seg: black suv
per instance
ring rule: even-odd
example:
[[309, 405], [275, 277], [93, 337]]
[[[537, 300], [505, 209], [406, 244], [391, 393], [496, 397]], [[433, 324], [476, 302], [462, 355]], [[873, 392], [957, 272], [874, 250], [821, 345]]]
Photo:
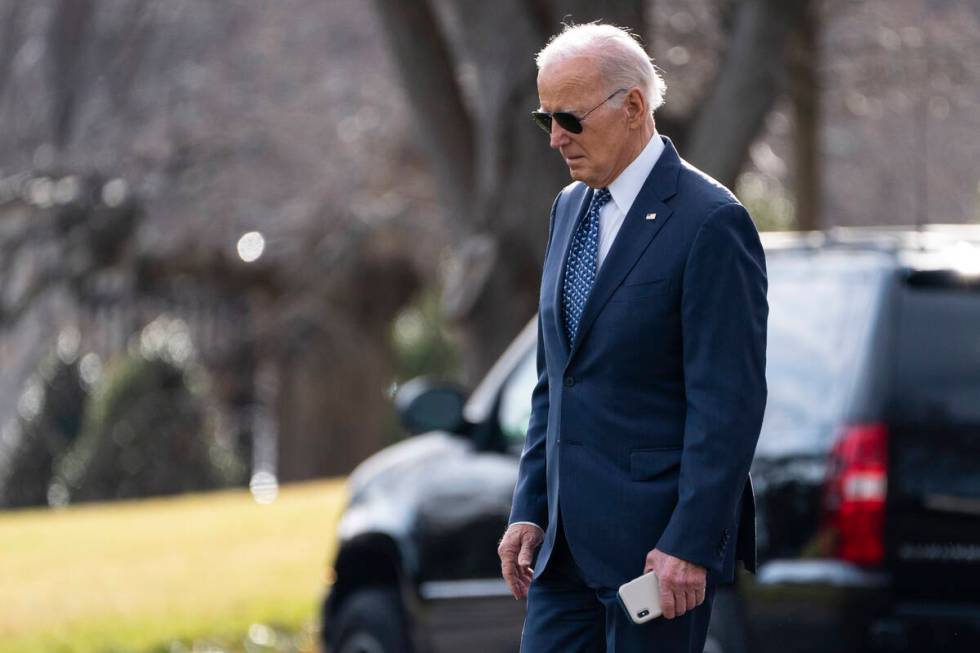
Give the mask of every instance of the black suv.
[[[752, 471], [757, 497], [758, 575], [739, 574], [736, 585], [718, 592], [706, 651], [744, 652], [865, 651], [980, 651], [980, 227], [933, 226], [922, 229], [851, 229], [809, 234], [764, 234], [769, 275], [768, 405]], [[350, 503], [341, 519], [334, 580], [323, 606], [323, 640], [332, 653], [515, 653], [525, 611], [501, 581], [495, 546], [506, 525], [535, 379], [535, 325], [525, 328], [467, 401], [458, 389], [420, 379], [403, 386], [395, 399], [404, 423], [416, 435], [371, 457], [350, 476]]]

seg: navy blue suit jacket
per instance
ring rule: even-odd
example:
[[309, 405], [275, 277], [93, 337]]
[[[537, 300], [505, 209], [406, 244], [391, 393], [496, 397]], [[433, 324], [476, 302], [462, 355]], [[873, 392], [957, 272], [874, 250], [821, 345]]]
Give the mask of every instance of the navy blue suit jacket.
[[538, 379], [532, 395], [532, 411], [509, 521], [531, 521], [547, 530], [535, 562], [535, 577], [543, 572], [554, 544], [559, 510], [572, 553], [588, 583], [613, 588], [643, 573], [646, 553], [653, 548], [708, 568], [710, 583], [732, 580], [736, 557], [755, 570], [754, 506], [749, 471], [766, 403], [765, 360], [768, 307], [765, 261], [757, 230], [745, 209], [728, 190], [681, 159], [668, 138], [665, 148], [633, 204], [597, 275], [574, 342], [568, 342], [561, 315], [561, 289], [571, 237], [586, 212], [594, 192], [579, 181], [564, 188], [553, 205], [540, 293], [537, 355]]

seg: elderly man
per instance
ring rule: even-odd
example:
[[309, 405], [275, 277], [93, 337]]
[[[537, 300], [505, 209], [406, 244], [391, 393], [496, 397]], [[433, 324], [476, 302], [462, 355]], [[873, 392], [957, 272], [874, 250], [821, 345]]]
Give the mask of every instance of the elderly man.
[[[503, 574], [516, 598], [529, 598], [521, 648], [526, 653], [703, 651], [715, 586], [733, 581], [736, 558], [754, 570], [754, 503], [748, 474], [765, 406], [766, 275], [764, 255], [752, 218], [725, 187], [680, 159], [670, 140], [657, 134], [653, 111], [663, 103], [664, 84], [641, 46], [625, 31], [607, 24], [568, 26], [537, 55], [540, 109], [532, 114], [566, 163], [574, 181], [557, 196], [552, 209], [538, 316], [538, 380], [508, 528], [499, 546]], [[639, 625], [632, 623], [615, 596], [619, 585], [653, 569], [658, 574], [663, 617]]]

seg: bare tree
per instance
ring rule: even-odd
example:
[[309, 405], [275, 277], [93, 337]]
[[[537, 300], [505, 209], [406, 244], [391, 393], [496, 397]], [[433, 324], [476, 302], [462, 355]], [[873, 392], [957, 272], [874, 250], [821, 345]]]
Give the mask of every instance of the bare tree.
[[[445, 280], [445, 311], [458, 330], [463, 352], [463, 378], [471, 383], [482, 374], [537, 306], [537, 283], [545, 236], [548, 208], [557, 190], [567, 182], [567, 174], [526, 115], [537, 103], [533, 55], [566, 19], [582, 23], [598, 19], [632, 27], [643, 36], [650, 3], [640, 0], [609, 0], [601, 3], [567, 0], [501, 1], [375, 0], [374, 4], [416, 120], [420, 144], [428, 156], [456, 248], [457, 263]], [[687, 158], [724, 182], [732, 184], [763, 121], [784, 87], [786, 39], [809, 2], [805, 1], [747, 0], [719, 3], [728, 30], [715, 77], [691, 117], [667, 113], [657, 119], [662, 132], [674, 136]]]
[[[218, 309], [217, 347], [196, 342], [213, 377], [212, 391], [220, 404], [241, 412], [225, 419], [247, 436], [257, 430], [278, 438], [278, 478], [287, 481], [342, 473], [390, 441], [394, 426], [386, 393], [394, 377], [389, 327], [433, 265], [442, 235], [417, 217], [432, 204], [414, 156], [399, 138], [401, 114], [372, 34], [371, 14], [358, 1], [216, 4], [136, 0], [102, 3], [85, 0], [0, 1], [0, 178], [0, 232], [0, 332], [8, 358], [10, 400], [0, 402], [0, 423], [11, 416], [31, 361], [61, 329], [89, 310], [93, 293], [101, 305], [112, 304], [109, 320], [137, 305], [192, 316], [201, 297]], [[93, 169], [120, 181], [139, 216], [123, 221], [103, 203], [104, 185], [81, 183], [83, 196], [57, 200]], [[108, 356], [125, 350], [128, 335], [142, 326], [142, 312], [91, 329], [114, 334]], [[250, 229], [263, 233], [267, 247], [259, 260], [247, 263], [237, 255], [236, 240]], [[14, 338], [45, 338], [34, 347]]]

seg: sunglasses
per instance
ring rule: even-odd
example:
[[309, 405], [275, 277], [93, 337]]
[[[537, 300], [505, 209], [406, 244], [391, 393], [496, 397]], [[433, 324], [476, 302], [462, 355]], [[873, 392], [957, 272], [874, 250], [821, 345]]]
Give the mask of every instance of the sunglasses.
[[616, 95], [627, 90], [626, 88], [620, 88], [611, 94], [601, 102], [587, 112], [580, 118], [568, 112], [556, 112], [534, 111], [531, 114], [533, 120], [541, 129], [550, 135], [552, 127], [553, 120], [566, 131], [576, 134], [582, 133], [583, 129], [582, 122], [593, 112], [611, 99]]

